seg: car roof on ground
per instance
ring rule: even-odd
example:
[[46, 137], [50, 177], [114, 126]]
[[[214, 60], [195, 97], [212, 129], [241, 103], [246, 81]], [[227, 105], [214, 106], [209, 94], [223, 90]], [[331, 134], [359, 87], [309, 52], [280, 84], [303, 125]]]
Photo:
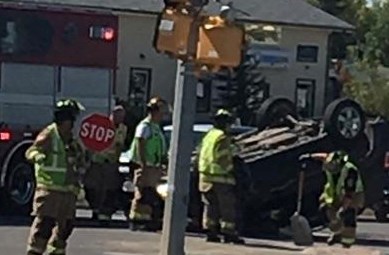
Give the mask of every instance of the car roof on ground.
[[[193, 127], [193, 131], [196, 132], [204, 133], [209, 131], [212, 127], [213, 129], [213, 124], [207, 124], [203, 123], [205, 124], [194, 124]], [[237, 129], [250, 131], [255, 129], [255, 127], [245, 126], [232, 126], [232, 129]], [[168, 126], [164, 126], [163, 129], [165, 132], [168, 131], [172, 132], [171, 131], [173, 130], [173, 126], [171, 125], [166, 125]]]

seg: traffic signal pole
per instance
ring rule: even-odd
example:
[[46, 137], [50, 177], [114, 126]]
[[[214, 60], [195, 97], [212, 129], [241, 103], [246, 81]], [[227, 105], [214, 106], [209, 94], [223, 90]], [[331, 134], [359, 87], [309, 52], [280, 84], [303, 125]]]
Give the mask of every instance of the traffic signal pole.
[[185, 232], [187, 224], [187, 214], [189, 198], [190, 165], [193, 146], [193, 127], [195, 115], [196, 97], [197, 84], [198, 80], [195, 74], [195, 64], [192, 57], [195, 56], [197, 50], [198, 28], [197, 14], [192, 24], [188, 42], [188, 54], [189, 58], [184, 65], [185, 70], [181, 73], [181, 61], [178, 62], [176, 83], [175, 88], [175, 96], [173, 118], [173, 124], [172, 139], [170, 149], [170, 153], [168, 175], [168, 184], [169, 190], [167, 199], [165, 205], [161, 243], [160, 255], [185, 255]]

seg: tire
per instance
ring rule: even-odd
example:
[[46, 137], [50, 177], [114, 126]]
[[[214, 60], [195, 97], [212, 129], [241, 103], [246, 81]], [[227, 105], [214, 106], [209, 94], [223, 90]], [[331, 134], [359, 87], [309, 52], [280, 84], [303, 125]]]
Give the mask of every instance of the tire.
[[284, 125], [288, 125], [289, 122], [285, 120], [285, 116], [289, 115], [297, 119], [297, 111], [295, 106], [293, 102], [285, 98], [277, 97], [275, 98], [270, 98], [264, 101], [257, 113], [256, 120], [256, 124], [259, 130], [262, 130], [268, 128], [280, 126]]
[[333, 101], [327, 108], [324, 115], [324, 126], [327, 133], [331, 136], [332, 140], [342, 143], [343, 142], [352, 142], [358, 140], [364, 134], [365, 126], [365, 115], [360, 105], [354, 101], [347, 98], [343, 98]]
[[6, 214], [22, 216], [27, 216], [31, 213], [33, 199], [36, 185], [33, 166], [26, 161], [24, 157], [24, 151], [16, 153], [9, 165], [6, 176], [5, 180], [4, 195], [4, 202], [6, 210], [5, 212]]

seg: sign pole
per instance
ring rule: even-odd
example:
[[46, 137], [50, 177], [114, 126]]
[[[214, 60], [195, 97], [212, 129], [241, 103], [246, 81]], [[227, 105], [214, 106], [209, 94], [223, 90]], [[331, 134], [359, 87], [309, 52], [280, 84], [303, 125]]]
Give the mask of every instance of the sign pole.
[[[165, 206], [160, 254], [163, 255], [185, 255], [185, 234], [187, 223], [187, 214], [189, 199], [190, 164], [193, 147], [193, 126], [195, 115], [197, 80], [195, 73], [195, 63], [190, 59], [184, 64], [185, 70], [182, 74], [180, 65], [178, 65], [177, 77], [175, 91], [175, 97], [173, 119], [173, 125], [172, 140], [170, 150], [170, 154], [168, 174], [168, 183], [169, 191]], [[188, 56], [195, 56], [197, 48], [198, 28], [197, 16], [191, 26], [191, 31], [188, 40]], [[181, 78], [180, 75], [184, 75], [184, 82]]]

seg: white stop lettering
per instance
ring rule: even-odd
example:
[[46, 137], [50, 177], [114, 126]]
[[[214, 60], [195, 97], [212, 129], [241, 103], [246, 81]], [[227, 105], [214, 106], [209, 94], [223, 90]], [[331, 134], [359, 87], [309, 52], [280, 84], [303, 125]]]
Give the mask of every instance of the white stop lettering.
[[100, 142], [103, 141], [105, 134], [105, 129], [101, 127], [98, 127], [96, 133], [96, 140]]

